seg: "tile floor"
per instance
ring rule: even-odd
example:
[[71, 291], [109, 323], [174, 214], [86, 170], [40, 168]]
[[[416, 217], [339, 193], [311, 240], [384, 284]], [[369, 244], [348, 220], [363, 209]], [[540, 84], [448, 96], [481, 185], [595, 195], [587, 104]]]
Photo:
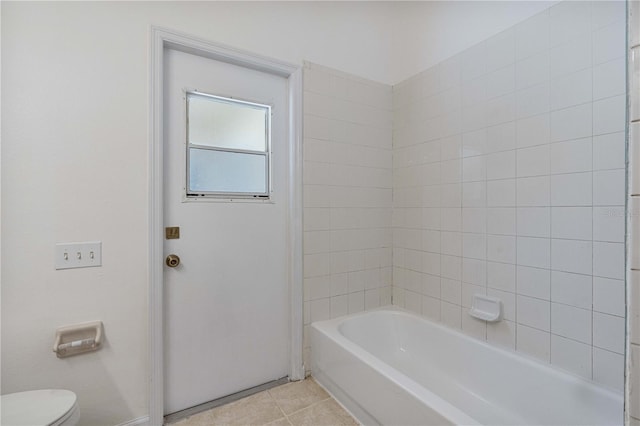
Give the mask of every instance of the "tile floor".
[[357, 426], [357, 422], [328, 394], [310, 377], [303, 381], [288, 383], [204, 412], [196, 414], [172, 424], [171, 426], [205, 426], [222, 425], [235, 426], [258, 425], [281, 426]]

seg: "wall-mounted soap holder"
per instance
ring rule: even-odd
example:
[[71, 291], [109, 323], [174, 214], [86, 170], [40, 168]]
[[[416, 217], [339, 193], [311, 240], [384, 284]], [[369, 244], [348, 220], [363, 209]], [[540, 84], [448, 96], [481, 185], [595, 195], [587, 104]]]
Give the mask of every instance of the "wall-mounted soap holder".
[[103, 325], [100, 320], [91, 322], [61, 327], [56, 330], [56, 335], [53, 350], [56, 354], [58, 358], [62, 358], [79, 354], [91, 351], [96, 351], [101, 347], [103, 338]]
[[478, 294], [474, 294], [473, 297], [472, 306], [469, 312], [470, 315], [476, 318], [490, 322], [496, 322], [502, 320], [502, 303], [500, 299]]

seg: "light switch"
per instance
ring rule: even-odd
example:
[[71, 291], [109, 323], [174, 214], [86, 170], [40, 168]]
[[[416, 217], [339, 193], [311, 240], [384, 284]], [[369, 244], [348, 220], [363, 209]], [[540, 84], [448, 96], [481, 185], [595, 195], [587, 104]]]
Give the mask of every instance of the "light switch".
[[65, 269], [91, 267], [101, 266], [101, 241], [95, 242], [58, 243], [55, 247], [55, 270]]

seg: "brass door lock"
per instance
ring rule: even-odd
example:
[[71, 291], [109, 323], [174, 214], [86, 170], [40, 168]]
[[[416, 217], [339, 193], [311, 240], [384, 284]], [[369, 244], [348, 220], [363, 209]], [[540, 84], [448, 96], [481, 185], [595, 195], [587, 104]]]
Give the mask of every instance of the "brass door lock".
[[180, 263], [180, 257], [174, 254], [171, 254], [166, 257], [166, 265], [173, 268], [177, 267]]

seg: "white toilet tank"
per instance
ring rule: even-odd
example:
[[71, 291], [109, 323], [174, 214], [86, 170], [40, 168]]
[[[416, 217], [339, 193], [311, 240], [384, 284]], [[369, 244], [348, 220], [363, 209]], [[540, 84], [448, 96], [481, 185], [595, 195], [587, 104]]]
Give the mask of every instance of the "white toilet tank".
[[80, 414], [75, 393], [67, 390], [50, 389], [52, 390], [37, 390], [14, 393], [1, 396], [1, 416], [0, 425], [7, 426], [74, 426], [78, 422]]

